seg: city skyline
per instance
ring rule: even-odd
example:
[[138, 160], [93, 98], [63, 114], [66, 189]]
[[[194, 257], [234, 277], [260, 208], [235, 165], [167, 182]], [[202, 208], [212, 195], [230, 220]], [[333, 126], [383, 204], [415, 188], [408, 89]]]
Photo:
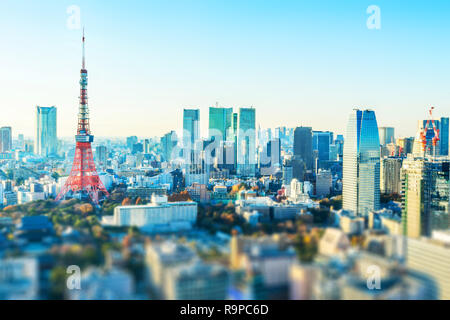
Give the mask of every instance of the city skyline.
[[[201, 115], [201, 136], [208, 136], [208, 108], [216, 105], [237, 108], [254, 106], [257, 110], [256, 124], [264, 128], [310, 126], [315, 130], [329, 130], [339, 134], [344, 134], [347, 113], [356, 107], [376, 110], [379, 125], [396, 127], [396, 136], [414, 136], [417, 128], [416, 119], [425, 118], [427, 107], [436, 106], [436, 117], [448, 116], [447, 72], [449, 47], [443, 38], [450, 27], [444, 23], [446, 3], [441, 2], [429, 9], [422, 3], [408, 4], [408, 16], [401, 5], [379, 0], [383, 27], [379, 30], [369, 30], [366, 25], [368, 4], [351, 2], [341, 6], [329, 2], [325, 10], [317, 10], [317, 5], [286, 1], [283, 6], [274, 7], [272, 2], [265, 4], [206, 4], [196, 1], [188, 5], [177, 2], [170, 11], [166, 4], [137, 2], [135, 6], [114, 4], [79, 2], [81, 22], [79, 28], [71, 29], [67, 26], [69, 3], [53, 3], [49, 1], [39, 4], [42, 13], [38, 23], [32, 14], [35, 3], [5, 1], [11, 16], [1, 15], [0, 23], [14, 26], [4, 38], [6, 42], [5, 57], [0, 63], [3, 72], [0, 82], [5, 90], [3, 103], [16, 111], [1, 120], [0, 126], [12, 126], [14, 137], [20, 133], [34, 138], [33, 110], [37, 105], [58, 108], [58, 138], [71, 137], [75, 129], [73, 121], [77, 111], [77, 90], [76, 71], [79, 64], [81, 24], [86, 26], [90, 38], [87, 65], [91, 72], [91, 109], [93, 129], [99, 137], [110, 136], [121, 137], [136, 135], [143, 137], [161, 136], [171, 130], [181, 130], [183, 108], [199, 108]], [[235, 18], [233, 26], [227, 24], [230, 18]], [[415, 35], [416, 42], [410, 42], [411, 33]], [[127, 19], [118, 21], [120, 13]], [[27, 95], [19, 94], [26, 89]]]

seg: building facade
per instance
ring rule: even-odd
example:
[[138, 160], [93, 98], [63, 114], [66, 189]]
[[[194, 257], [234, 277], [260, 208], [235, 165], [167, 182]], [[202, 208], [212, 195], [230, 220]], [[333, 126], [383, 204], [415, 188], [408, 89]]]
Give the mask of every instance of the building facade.
[[[297, 127], [294, 132], [294, 144], [293, 148], [294, 160], [298, 160], [303, 162], [306, 170], [312, 171], [313, 166], [313, 162], [312, 127]], [[294, 171], [294, 178], [301, 178], [296, 176]]]
[[254, 176], [256, 172], [257, 157], [256, 146], [256, 139], [255, 108], [240, 108], [239, 110], [237, 136], [237, 174], [244, 176]]
[[56, 107], [43, 107], [37, 106], [37, 127], [35, 145], [35, 152], [40, 155], [44, 157], [53, 156], [57, 154], [57, 149], [58, 145], [57, 140], [57, 111]]
[[119, 206], [115, 208], [111, 224], [117, 226], [135, 226], [145, 231], [151, 232], [156, 230], [167, 231], [175, 231], [189, 229], [196, 222], [197, 216], [197, 203], [191, 201], [187, 202], [167, 202], [167, 197], [163, 196], [158, 197], [154, 196], [150, 204], [146, 205], [124, 206]]
[[0, 130], [0, 152], [7, 152], [11, 151], [12, 147], [12, 128], [10, 127], [1, 127]]
[[447, 117], [442, 117], [440, 121], [440, 155], [444, 156], [448, 156], [449, 154], [449, 118]]
[[233, 108], [229, 108], [209, 107], [209, 138], [220, 136], [220, 141], [226, 141], [232, 137], [232, 130], [233, 112]]
[[366, 215], [371, 211], [378, 210], [380, 205], [380, 147], [378, 127], [375, 112], [371, 110], [364, 110], [354, 109], [350, 115], [347, 127], [346, 136], [344, 145], [343, 164], [343, 209], [352, 211], [358, 215]]
[[418, 238], [422, 236], [430, 236], [433, 230], [440, 230], [447, 229], [450, 225], [449, 211], [450, 201], [449, 190], [450, 186], [449, 175], [449, 160], [438, 161], [434, 161], [410, 155], [407, 159], [404, 160], [401, 172], [402, 186], [402, 222], [405, 235], [412, 238]]
[[401, 178], [400, 173], [402, 165], [402, 158], [391, 157], [381, 159], [380, 164], [380, 192], [386, 194], [394, 194], [392, 193], [401, 194]]

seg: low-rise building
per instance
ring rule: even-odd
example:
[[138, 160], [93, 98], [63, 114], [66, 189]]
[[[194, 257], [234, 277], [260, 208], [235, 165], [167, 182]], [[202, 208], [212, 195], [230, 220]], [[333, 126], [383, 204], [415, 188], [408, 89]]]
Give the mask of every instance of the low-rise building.
[[122, 270], [116, 269], [102, 270], [95, 268], [91, 268], [81, 275], [81, 281], [79, 289], [75, 288], [67, 291], [70, 300], [128, 300], [133, 299], [134, 293], [134, 283], [132, 275]]
[[188, 266], [183, 266], [169, 270], [166, 276], [166, 282], [164, 285], [164, 293], [165, 299], [172, 300], [223, 300], [227, 298], [229, 283], [228, 271], [222, 266], [215, 264], [207, 264], [199, 262]]
[[146, 232], [155, 232], [159, 231], [172, 232], [190, 229], [197, 219], [197, 203], [191, 201], [183, 202], [167, 202], [167, 197], [163, 196], [159, 197], [153, 196], [151, 202], [145, 205], [141, 205], [119, 206], [115, 208], [113, 217], [104, 218], [102, 221], [104, 225], [123, 226], [135, 226]]
[[0, 260], [0, 300], [34, 300], [39, 298], [39, 269], [37, 260], [34, 258], [13, 258], [11, 259], [4, 259]]

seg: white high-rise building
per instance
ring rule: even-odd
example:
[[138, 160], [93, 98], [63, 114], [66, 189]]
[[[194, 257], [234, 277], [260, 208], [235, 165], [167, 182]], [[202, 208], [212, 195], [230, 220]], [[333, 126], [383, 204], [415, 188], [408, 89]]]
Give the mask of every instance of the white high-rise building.
[[371, 110], [363, 110], [354, 109], [349, 118], [344, 146], [343, 159], [343, 209], [350, 210], [359, 215], [365, 215], [372, 211], [379, 209], [380, 199], [380, 148], [379, 135], [375, 112]]

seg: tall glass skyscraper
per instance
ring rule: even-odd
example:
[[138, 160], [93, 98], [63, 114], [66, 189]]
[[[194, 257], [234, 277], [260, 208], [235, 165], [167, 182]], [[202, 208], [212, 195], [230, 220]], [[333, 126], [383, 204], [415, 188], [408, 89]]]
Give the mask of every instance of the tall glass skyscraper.
[[363, 110], [354, 109], [349, 118], [344, 145], [343, 162], [343, 208], [352, 211], [358, 215], [366, 215], [372, 210], [378, 210], [380, 203], [380, 146], [379, 135], [375, 112], [371, 110]]
[[317, 150], [318, 155], [318, 159], [321, 161], [326, 161], [330, 160], [330, 146], [333, 142], [333, 133], [328, 131], [324, 132], [325, 131], [313, 131], [313, 140], [312, 142], [313, 150]]
[[4, 127], [0, 128], [0, 152], [6, 152], [11, 151], [12, 147], [12, 128], [10, 127]]
[[35, 145], [35, 152], [41, 156], [46, 157], [57, 154], [57, 111], [56, 107], [43, 107], [37, 106], [37, 127]]
[[443, 156], [449, 155], [449, 118], [447, 117], [441, 117], [440, 124], [440, 155], [445, 155]]
[[239, 111], [238, 121], [237, 150], [237, 170], [239, 175], [250, 176], [254, 176], [256, 172], [256, 139], [255, 108], [240, 108]]
[[233, 117], [233, 108], [229, 108], [209, 107], [209, 133], [210, 139], [212, 136], [216, 136], [220, 134], [221, 138], [221, 141], [226, 141], [231, 137]]
[[200, 136], [200, 128], [199, 124], [200, 120], [200, 109], [184, 109], [183, 116], [183, 141], [185, 146], [189, 145], [193, 147], [194, 144], [199, 140]]
[[294, 156], [300, 156], [305, 163], [308, 170], [311, 170], [313, 166], [313, 160], [312, 131], [312, 127], [297, 127], [294, 132], [294, 139], [293, 152]]

